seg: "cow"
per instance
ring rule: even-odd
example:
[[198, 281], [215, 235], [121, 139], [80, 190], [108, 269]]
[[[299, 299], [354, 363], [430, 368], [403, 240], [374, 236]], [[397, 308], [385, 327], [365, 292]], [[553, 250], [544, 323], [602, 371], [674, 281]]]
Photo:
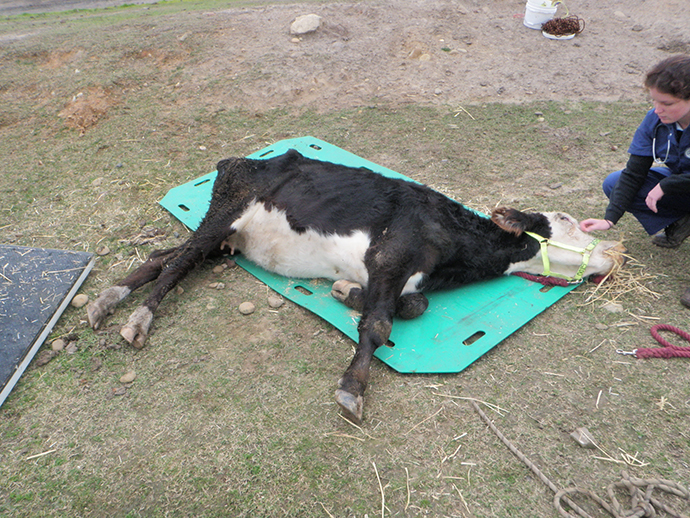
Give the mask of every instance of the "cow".
[[268, 159], [229, 158], [218, 162], [209, 209], [197, 230], [181, 246], [153, 252], [141, 266], [115, 285], [104, 290], [87, 308], [88, 323], [96, 330], [121, 300], [148, 282], [156, 281], [147, 299], [135, 309], [119, 334], [136, 349], [144, 347], [155, 312], [164, 297], [191, 271], [211, 256], [241, 252], [246, 258], [268, 270], [288, 277], [333, 279], [332, 296], [362, 314], [358, 326], [359, 339], [353, 359], [340, 380], [334, 396], [344, 417], [359, 425], [362, 421], [364, 396], [374, 350], [387, 342], [395, 316], [409, 320], [422, 314], [429, 304], [423, 291], [447, 289], [516, 272], [543, 274], [545, 265], [550, 265], [550, 274], [571, 278], [607, 274], [619, 263], [624, 249], [619, 242], [593, 240], [579, 229], [577, 221], [563, 212], [524, 212], [511, 208], [496, 208], [488, 218], [428, 187], [411, 181], [386, 177], [371, 171], [307, 158], [294, 149]]

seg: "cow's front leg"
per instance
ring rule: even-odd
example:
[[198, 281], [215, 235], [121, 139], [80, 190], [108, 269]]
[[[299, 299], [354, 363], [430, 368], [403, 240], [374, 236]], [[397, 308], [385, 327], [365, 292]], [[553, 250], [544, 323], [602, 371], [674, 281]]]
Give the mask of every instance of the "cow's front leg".
[[339, 387], [336, 391], [335, 396], [344, 416], [356, 424], [361, 424], [363, 413], [364, 393], [368, 384], [370, 373], [370, 366], [375, 350], [386, 343], [392, 328], [392, 310], [382, 313], [374, 313], [367, 315], [363, 315], [358, 328], [359, 332], [359, 340], [356, 352], [350, 365], [339, 382]]

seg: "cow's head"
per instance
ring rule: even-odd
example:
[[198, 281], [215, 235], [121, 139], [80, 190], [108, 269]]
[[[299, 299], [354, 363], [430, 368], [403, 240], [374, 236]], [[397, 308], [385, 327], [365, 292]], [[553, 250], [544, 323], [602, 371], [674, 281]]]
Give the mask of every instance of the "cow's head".
[[524, 213], [510, 208], [498, 208], [493, 211], [491, 218], [499, 227], [518, 236], [527, 234], [540, 244], [539, 252], [529, 259], [511, 264], [506, 273], [521, 272], [556, 276], [576, 281], [591, 275], [606, 275], [625, 262], [625, 249], [621, 242], [599, 240], [580, 230], [577, 220], [564, 212]]

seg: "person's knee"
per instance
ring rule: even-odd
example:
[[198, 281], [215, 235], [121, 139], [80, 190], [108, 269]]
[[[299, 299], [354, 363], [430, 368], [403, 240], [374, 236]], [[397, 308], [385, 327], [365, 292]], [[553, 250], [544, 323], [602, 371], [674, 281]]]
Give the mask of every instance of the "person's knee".
[[623, 171], [617, 171], [610, 174], [604, 179], [602, 186], [605, 195], [610, 198], [610, 194], [618, 181], [622, 172]]

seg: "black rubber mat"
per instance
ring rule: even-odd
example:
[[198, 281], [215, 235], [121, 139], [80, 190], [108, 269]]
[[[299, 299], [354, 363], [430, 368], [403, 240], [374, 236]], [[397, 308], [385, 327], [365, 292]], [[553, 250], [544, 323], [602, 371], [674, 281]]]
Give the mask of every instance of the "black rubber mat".
[[0, 404], [1, 406], [67, 306], [87, 276], [94, 263], [94, 257], [91, 253], [23, 247], [0, 244]]

